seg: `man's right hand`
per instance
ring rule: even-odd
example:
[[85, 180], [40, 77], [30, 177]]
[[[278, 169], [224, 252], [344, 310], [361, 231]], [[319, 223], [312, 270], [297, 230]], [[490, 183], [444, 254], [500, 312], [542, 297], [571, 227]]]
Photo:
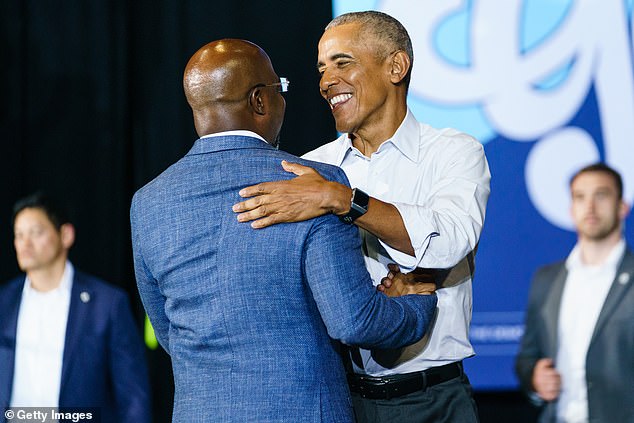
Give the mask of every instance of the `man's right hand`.
[[296, 163], [282, 161], [282, 167], [286, 171], [294, 174], [298, 177], [288, 180], [264, 182], [241, 189], [238, 195], [247, 199], [232, 206], [232, 210], [238, 214], [237, 219], [241, 222], [252, 222], [251, 226], [257, 229], [280, 223], [303, 221], [329, 213], [340, 215], [346, 214], [350, 207], [351, 189], [344, 185], [326, 180], [313, 168]]
[[533, 388], [539, 397], [546, 401], [553, 401], [559, 396], [561, 389], [561, 376], [554, 367], [553, 359], [547, 358], [539, 359], [534, 367], [532, 379]]

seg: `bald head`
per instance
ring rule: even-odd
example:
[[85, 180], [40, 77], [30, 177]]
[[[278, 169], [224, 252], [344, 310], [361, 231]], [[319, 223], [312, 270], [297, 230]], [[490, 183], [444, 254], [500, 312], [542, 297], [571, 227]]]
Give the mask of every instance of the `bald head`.
[[199, 136], [230, 130], [250, 130], [257, 133], [271, 143], [277, 138], [282, 123], [285, 105], [283, 98], [276, 90], [261, 86], [279, 81], [268, 56], [260, 47], [248, 41], [235, 39], [223, 39], [206, 44], [191, 57], [185, 69], [183, 82], [186, 98], [193, 111], [195, 127]]

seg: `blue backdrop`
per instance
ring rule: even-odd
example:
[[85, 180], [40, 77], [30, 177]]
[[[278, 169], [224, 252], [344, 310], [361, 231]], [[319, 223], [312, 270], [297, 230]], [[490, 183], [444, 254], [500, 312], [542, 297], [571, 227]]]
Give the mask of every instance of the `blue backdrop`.
[[[513, 362], [523, 330], [524, 311], [531, 277], [537, 267], [566, 257], [576, 240], [569, 214], [568, 182], [571, 175], [583, 165], [603, 160], [621, 172], [625, 183], [624, 198], [631, 205], [634, 198], [634, 45], [632, 0], [536, 0], [514, 1], [482, 0], [333, 0], [333, 14], [371, 9], [384, 11], [400, 20], [408, 30], [414, 45], [414, 68], [408, 104], [418, 118], [437, 127], [450, 126], [474, 135], [484, 144], [492, 175], [492, 190], [476, 264], [471, 337], [477, 356], [466, 361], [466, 366], [476, 390], [515, 389], [518, 383], [513, 372]], [[634, 243], [633, 218], [631, 213], [626, 223], [626, 237], [630, 245]]]

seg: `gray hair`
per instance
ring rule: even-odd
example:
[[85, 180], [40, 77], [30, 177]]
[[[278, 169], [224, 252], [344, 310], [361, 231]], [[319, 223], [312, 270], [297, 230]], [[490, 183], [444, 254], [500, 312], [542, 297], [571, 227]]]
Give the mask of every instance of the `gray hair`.
[[341, 25], [355, 23], [361, 25], [361, 32], [373, 36], [378, 42], [376, 54], [379, 59], [383, 60], [390, 54], [397, 50], [402, 50], [409, 56], [411, 64], [404, 81], [408, 87], [414, 60], [412, 43], [408, 33], [404, 26], [395, 18], [385, 13], [377, 11], [363, 11], [361, 12], [352, 12], [343, 14], [335, 18], [326, 26], [325, 31]]

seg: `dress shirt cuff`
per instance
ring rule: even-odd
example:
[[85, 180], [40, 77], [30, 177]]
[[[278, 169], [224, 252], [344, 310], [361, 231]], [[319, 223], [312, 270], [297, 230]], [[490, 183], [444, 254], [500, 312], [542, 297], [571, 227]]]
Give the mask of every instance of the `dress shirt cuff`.
[[[397, 250], [389, 246], [379, 239], [379, 241], [393, 260], [400, 266], [403, 271], [407, 272], [411, 271], [420, 266], [420, 263], [426, 251], [430, 244], [431, 239], [439, 235], [435, 228], [430, 224], [417, 218], [419, 206], [415, 206], [397, 203], [393, 203], [401, 215], [415, 253], [415, 257]], [[412, 223], [413, 219], [416, 222]], [[427, 222], [432, 221], [428, 219]]]
[[475, 247], [479, 233], [473, 233], [473, 246], [469, 237], [461, 233], [459, 225], [451, 224], [451, 230], [441, 224], [437, 227], [436, 217], [431, 210], [420, 206], [400, 203], [394, 203], [402, 218], [415, 253], [414, 257], [396, 250], [380, 242], [390, 255], [404, 270], [410, 271], [417, 267], [430, 268], [440, 268], [444, 269], [453, 267]]

